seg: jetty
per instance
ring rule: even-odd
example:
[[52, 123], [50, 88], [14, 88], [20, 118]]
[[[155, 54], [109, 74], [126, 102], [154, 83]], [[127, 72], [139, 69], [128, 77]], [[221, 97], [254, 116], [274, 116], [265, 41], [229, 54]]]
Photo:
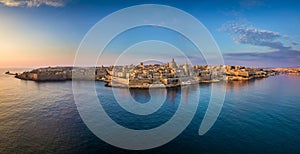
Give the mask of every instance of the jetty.
[[15, 76], [19, 74], [17, 73], [11, 73], [10, 71], [6, 71], [8, 72], [5, 72], [5, 74], [10, 75], [15, 75]]

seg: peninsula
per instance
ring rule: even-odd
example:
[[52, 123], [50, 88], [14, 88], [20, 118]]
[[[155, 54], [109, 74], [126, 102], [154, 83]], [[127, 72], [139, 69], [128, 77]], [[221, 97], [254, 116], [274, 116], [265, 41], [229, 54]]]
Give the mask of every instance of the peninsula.
[[14, 77], [25, 80], [42, 81], [55, 81], [78, 80], [94, 80], [107, 82], [106, 86], [117, 87], [140, 88], [159, 87], [173, 87], [206, 82], [233, 81], [242, 81], [251, 80], [257, 78], [263, 78], [275, 75], [278, 71], [271, 69], [249, 68], [241, 66], [218, 65], [214, 66], [202, 65], [197, 65], [193, 66], [187, 63], [185, 64], [177, 64], [173, 58], [169, 63], [163, 64], [154, 64], [144, 65], [142, 62], [138, 65], [112, 66], [104, 67], [105, 66], [85, 68], [79, 67], [51, 67], [35, 69], [31, 71], [18, 74]]

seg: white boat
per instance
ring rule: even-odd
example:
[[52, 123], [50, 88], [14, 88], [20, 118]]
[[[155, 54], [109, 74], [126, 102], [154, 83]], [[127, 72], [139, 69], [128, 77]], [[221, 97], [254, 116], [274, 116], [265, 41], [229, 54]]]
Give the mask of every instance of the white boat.
[[191, 83], [191, 81], [184, 81], [180, 84], [185, 85], [190, 85]]

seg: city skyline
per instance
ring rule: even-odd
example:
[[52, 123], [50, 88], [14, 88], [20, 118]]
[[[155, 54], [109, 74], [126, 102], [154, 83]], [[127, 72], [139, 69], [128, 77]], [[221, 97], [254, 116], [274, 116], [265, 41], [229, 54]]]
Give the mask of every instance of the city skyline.
[[[210, 32], [221, 50], [226, 65], [240, 65], [254, 67], [300, 67], [300, 40], [299, 33], [300, 21], [297, 15], [300, 13], [299, 2], [293, 1], [237, 1], [227, 2], [219, 1], [214, 3], [206, 1], [194, 2], [190, 1], [186, 2], [152, 1], [126, 1], [126, 3], [122, 1], [94, 1], [44, 0], [30, 1], [0, 0], [0, 15], [3, 24], [0, 25], [0, 67], [32, 67], [55, 66], [69, 66], [73, 64], [76, 51], [81, 41], [93, 25], [106, 16], [121, 9], [134, 5], [148, 3], [168, 5], [183, 10], [197, 18]], [[190, 60], [194, 63], [205, 64], [203, 57], [194, 55], [195, 48], [187, 39], [173, 31], [157, 27], [146, 26], [128, 30], [121, 34], [109, 44], [104, 53], [105, 59], [98, 64], [109, 65], [114, 63], [114, 59], [119, 56], [121, 51], [138, 42], [150, 40], [160, 40], [173, 44], [182, 49]], [[134, 52], [138, 58], [127, 56], [123, 62], [129, 64], [135, 64], [139, 63], [140, 59], [151, 57], [155, 60], [155, 56], [167, 61], [172, 57], [179, 61], [185, 58], [173, 53], [171, 48], [162, 44], [155, 46], [148, 46], [142, 45], [136, 48]], [[120, 23], [128, 21], [124, 18]], [[173, 20], [178, 20], [175, 16]], [[161, 56], [161, 51], [165, 51]]]

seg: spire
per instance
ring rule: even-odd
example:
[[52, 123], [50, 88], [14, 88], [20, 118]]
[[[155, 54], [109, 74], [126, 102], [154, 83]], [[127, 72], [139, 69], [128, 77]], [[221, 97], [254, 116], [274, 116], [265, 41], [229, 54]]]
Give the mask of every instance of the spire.
[[172, 69], [176, 69], [177, 68], [176, 63], [173, 57], [170, 63], [169, 62], [169, 67], [174, 68]]

